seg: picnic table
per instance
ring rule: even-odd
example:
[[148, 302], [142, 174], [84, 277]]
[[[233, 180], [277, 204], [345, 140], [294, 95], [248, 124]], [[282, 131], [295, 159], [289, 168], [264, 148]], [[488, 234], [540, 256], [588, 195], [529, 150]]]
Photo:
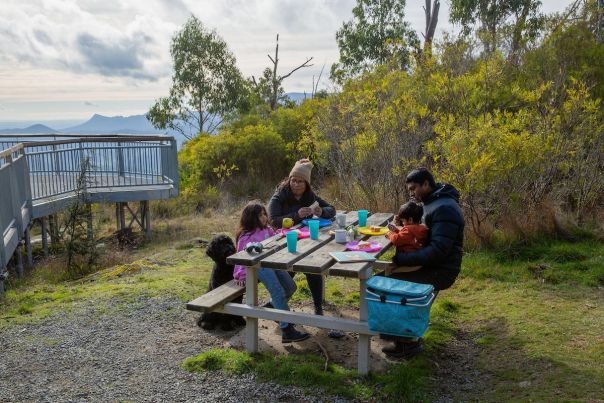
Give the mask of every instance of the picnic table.
[[[321, 228], [317, 241], [307, 238], [298, 240], [296, 253], [288, 252], [285, 239], [270, 238], [264, 241], [266, 247], [261, 253], [250, 253], [242, 251], [231, 256], [226, 260], [230, 264], [239, 264], [245, 266], [247, 278], [245, 292], [246, 296], [244, 304], [228, 303], [215, 309], [218, 311], [246, 317], [246, 350], [251, 353], [258, 352], [258, 319], [266, 319], [322, 328], [358, 333], [358, 372], [363, 375], [368, 373], [371, 336], [378, 335], [367, 328], [366, 280], [373, 275], [374, 262], [346, 263], [335, 262], [329, 252], [344, 251], [346, 245], [335, 242], [334, 235], [328, 233], [337, 227], [335, 223], [330, 226]], [[359, 316], [358, 320], [325, 316], [260, 307], [258, 305], [258, 283], [256, 270], [261, 267], [297, 272], [359, 279]], [[367, 225], [384, 225], [393, 218], [391, 213], [375, 213], [368, 216]], [[392, 246], [389, 240], [383, 236], [375, 236], [370, 239], [379, 243], [383, 248], [371, 254], [379, 257]], [[347, 225], [357, 223], [357, 211], [346, 212]], [[358, 239], [366, 239], [371, 237], [366, 236]]]

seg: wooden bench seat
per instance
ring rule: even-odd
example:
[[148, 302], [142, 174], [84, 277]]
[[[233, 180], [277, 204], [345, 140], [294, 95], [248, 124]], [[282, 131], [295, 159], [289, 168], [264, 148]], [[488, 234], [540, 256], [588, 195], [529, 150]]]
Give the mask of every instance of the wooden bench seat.
[[240, 286], [235, 283], [235, 280], [232, 280], [219, 287], [214, 289], [199, 297], [187, 303], [186, 308], [188, 310], [203, 312], [210, 312], [230, 301], [242, 295], [245, 290], [245, 286]]

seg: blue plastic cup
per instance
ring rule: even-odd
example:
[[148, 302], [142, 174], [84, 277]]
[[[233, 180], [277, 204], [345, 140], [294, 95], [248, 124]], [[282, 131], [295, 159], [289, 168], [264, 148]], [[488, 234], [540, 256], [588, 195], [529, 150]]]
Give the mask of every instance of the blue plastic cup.
[[286, 239], [288, 252], [292, 253], [296, 253], [297, 248], [298, 232], [296, 231], [290, 231], [286, 233]]
[[367, 224], [368, 211], [366, 210], [358, 210], [358, 226], [361, 227], [365, 227]]
[[320, 225], [319, 220], [309, 220], [308, 223], [309, 230], [310, 234], [310, 238], [313, 240], [317, 240], [319, 237], [319, 229]]

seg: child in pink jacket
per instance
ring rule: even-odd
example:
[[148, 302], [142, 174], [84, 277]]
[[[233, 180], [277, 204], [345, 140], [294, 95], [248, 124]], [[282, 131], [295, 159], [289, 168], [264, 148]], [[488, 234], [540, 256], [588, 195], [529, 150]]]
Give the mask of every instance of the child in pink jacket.
[[[274, 230], [268, 226], [268, 216], [265, 207], [258, 201], [252, 201], [247, 204], [242, 213], [240, 221], [240, 225], [236, 235], [237, 245], [237, 251], [243, 251], [249, 243], [261, 242], [275, 235]], [[289, 273], [285, 271], [262, 268], [258, 268], [257, 271], [259, 281], [265, 286], [271, 296], [271, 301], [265, 306], [267, 307], [285, 310], [289, 310], [288, 302], [296, 289], [296, 285]], [[304, 340], [310, 337], [309, 333], [299, 331], [291, 324], [280, 321], [279, 325], [282, 331], [282, 342], [287, 343]], [[233, 275], [238, 285], [245, 285], [246, 273], [245, 267], [240, 265], [235, 265]]]

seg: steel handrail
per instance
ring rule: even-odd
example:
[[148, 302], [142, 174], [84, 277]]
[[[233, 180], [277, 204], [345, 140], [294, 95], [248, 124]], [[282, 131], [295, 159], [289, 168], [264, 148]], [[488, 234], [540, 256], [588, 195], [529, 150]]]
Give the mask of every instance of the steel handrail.
[[[82, 162], [87, 158], [92, 161], [92, 167], [88, 173], [94, 183], [87, 185], [87, 189], [108, 189], [100, 192], [112, 192], [111, 188], [140, 188], [142, 197], [149, 197], [149, 186], [168, 185], [169, 188], [160, 187], [158, 195], [162, 198], [175, 196], [179, 193], [176, 139], [170, 136], [102, 135], [0, 135], [0, 139], [9, 138], [68, 137], [68, 139], [58, 140], [13, 142], [8, 140], [3, 144], [12, 144], [7, 148], [0, 151], [0, 182], [2, 189], [0, 193], [0, 265], [0, 277], [2, 277], [4, 268], [22, 236], [36, 213], [36, 206], [44, 206], [45, 200], [35, 206], [32, 202], [47, 199], [50, 204], [39, 211], [40, 214], [51, 214], [59, 207], [53, 207], [49, 210], [57, 196], [74, 193]], [[74, 147], [60, 147], [63, 145], [74, 145]]]

